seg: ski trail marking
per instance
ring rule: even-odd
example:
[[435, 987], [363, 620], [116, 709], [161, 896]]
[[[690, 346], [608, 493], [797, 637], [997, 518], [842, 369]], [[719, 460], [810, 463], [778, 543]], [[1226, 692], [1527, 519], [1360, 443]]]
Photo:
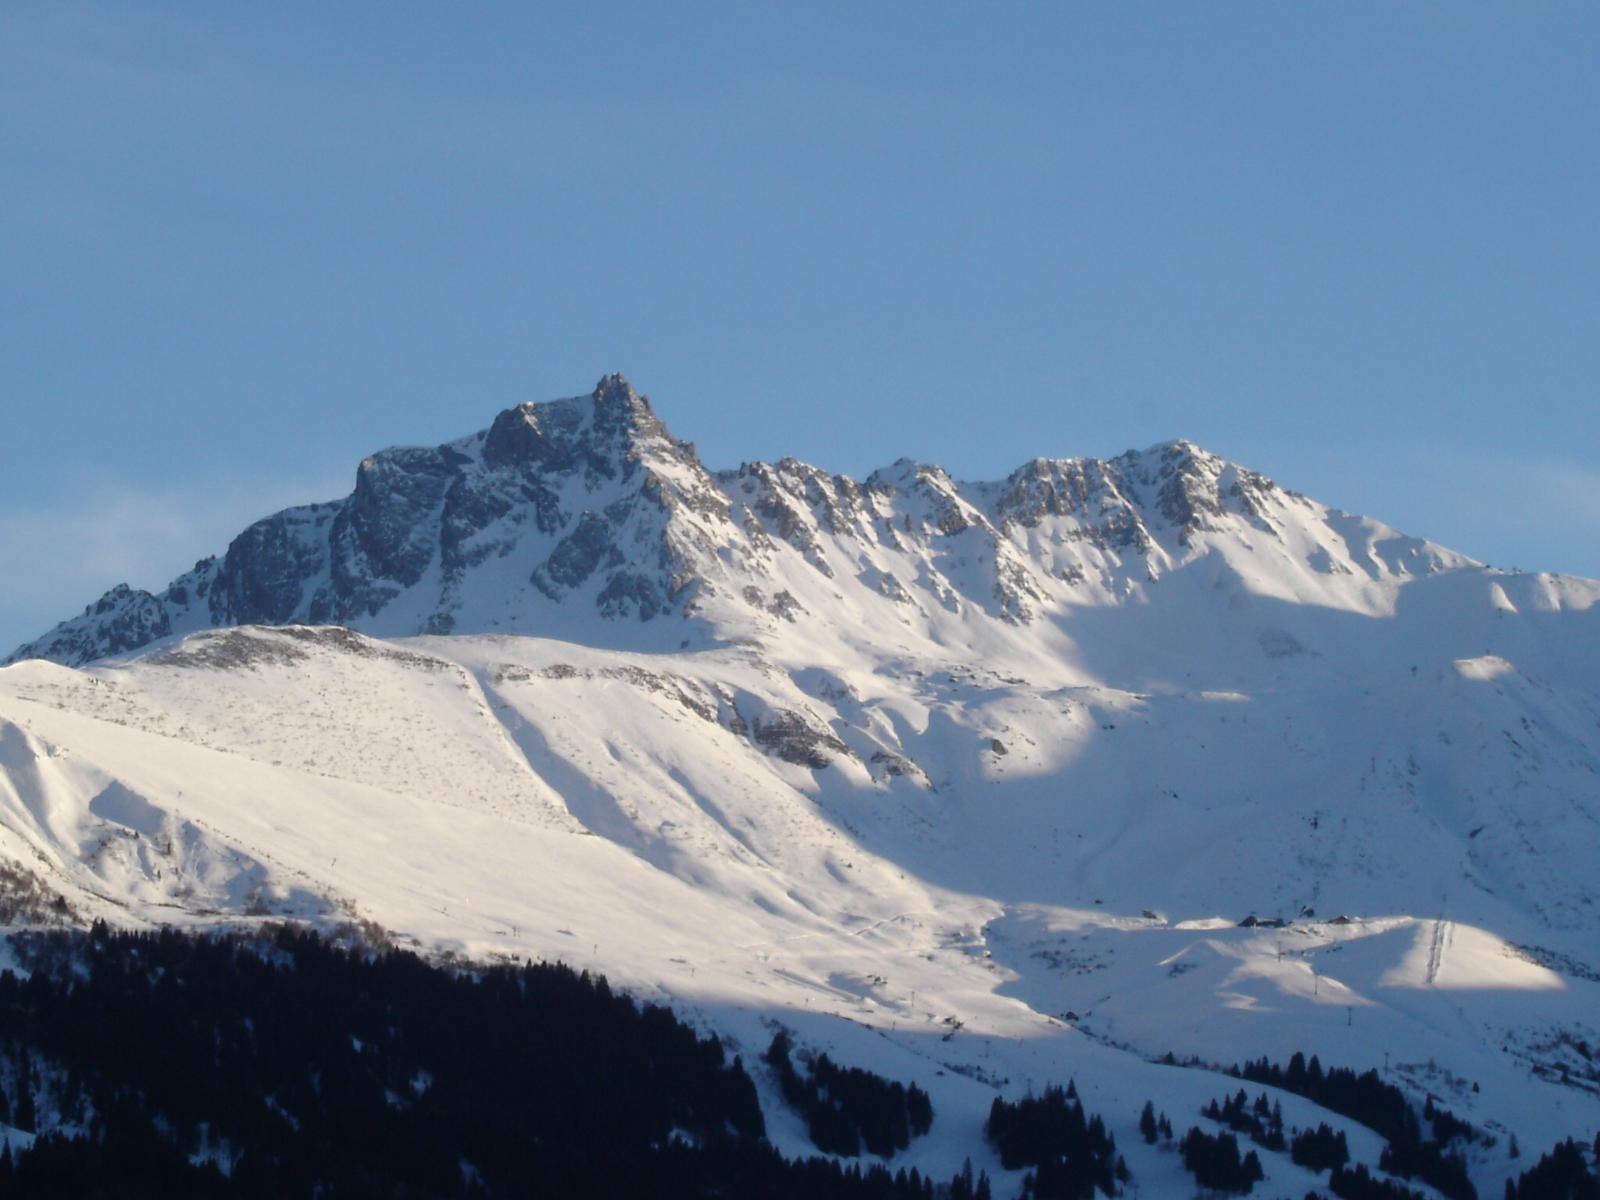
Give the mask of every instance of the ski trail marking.
[[1442, 963], [1443, 952], [1451, 927], [1451, 923], [1442, 919], [1434, 921], [1428, 955], [1425, 982], [1428, 986], [1434, 986]]

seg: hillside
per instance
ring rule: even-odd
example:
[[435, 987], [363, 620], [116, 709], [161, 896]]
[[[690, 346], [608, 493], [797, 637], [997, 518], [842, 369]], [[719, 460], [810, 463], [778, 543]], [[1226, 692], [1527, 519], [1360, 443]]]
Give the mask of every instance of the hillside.
[[[1511, 1133], [1530, 1151], [1600, 1128], [1600, 946], [1594, 938], [1600, 844], [1600, 583], [1507, 573], [1301, 496], [1181, 441], [1101, 461], [1036, 459], [995, 484], [959, 484], [938, 468], [904, 461], [857, 482], [789, 460], [710, 472], [619, 376], [589, 396], [510, 409], [479, 434], [439, 448], [384, 451], [363, 462], [350, 498], [269, 516], [158, 595], [120, 589], [15, 654], [0, 674], [0, 845], [12, 918], [132, 924], [285, 918], [370, 922], [403, 943], [474, 959], [542, 957], [592, 969], [695, 1018], [755, 1062], [781, 1022], [804, 1045], [927, 1088], [949, 1136], [914, 1143], [903, 1160], [940, 1179], [959, 1172], [997, 1092], [1011, 1098], [1069, 1078], [1110, 1123], [1144, 1194], [1189, 1194], [1174, 1152], [1137, 1136], [1139, 1108], [1150, 1097], [1184, 1130], [1230, 1082], [1161, 1057], [1221, 1066], [1305, 1052], [1433, 1097], [1498, 1140], [1468, 1150], [1482, 1195], [1528, 1165], [1506, 1155]], [[810, 1145], [770, 1079], [756, 1073], [771, 1138], [792, 1154]], [[1377, 1135], [1287, 1093], [1283, 1110], [1297, 1125], [1332, 1119], [1375, 1167]], [[1256, 1194], [1302, 1197], [1318, 1180], [1279, 1155]], [[1021, 1176], [975, 1159], [1000, 1184]]]

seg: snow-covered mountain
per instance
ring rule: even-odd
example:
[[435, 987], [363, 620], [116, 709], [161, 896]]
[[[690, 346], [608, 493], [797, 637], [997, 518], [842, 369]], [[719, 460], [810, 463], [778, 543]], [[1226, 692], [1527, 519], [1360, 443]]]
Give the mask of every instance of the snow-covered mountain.
[[[1115, 1128], [1144, 1194], [1189, 1194], [1174, 1155], [1133, 1132], [1146, 1097], [1186, 1126], [1230, 1081], [1158, 1058], [1220, 1065], [1304, 1051], [1431, 1095], [1499, 1140], [1466, 1148], [1484, 1195], [1525, 1165], [1506, 1157], [1510, 1133], [1529, 1149], [1600, 1128], [1600, 606], [1600, 582], [1508, 573], [1320, 504], [1180, 441], [1106, 460], [1033, 460], [999, 483], [959, 484], [939, 468], [903, 461], [858, 482], [791, 460], [710, 472], [619, 376], [584, 397], [509, 409], [484, 432], [438, 448], [385, 450], [362, 463], [349, 498], [268, 516], [158, 595], [121, 588], [10, 657], [0, 687], [0, 898], [15, 914], [144, 922], [282, 916], [373, 921], [400, 939], [469, 956], [558, 957], [674, 1002], [758, 1054], [779, 1021], [805, 1043], [929, 1088], [947, 1137], [923, 1139], [904, 1158], [948, 1178], [972, 1149], [991, 1098], [1070, 1078]], [[1283, 1156], [1268, 1155], [1265, 1194], [1300, 1197], [1319, 1181]], [[781, 1144], [804, 1148], [804, 1130], [769, 1090], [769, 1119]], [[1333, 1119], [1303, 1098], [1282, 1098], [1291, 1123]], [[1376, 1136], [1345, 1120], [1357, 1156], [1377, 1164]]]
[[[158, 596], [121, 586], [7, 660], [41, 656], [72, 666], [136, 649], [169, 635], [229, 625], [339, 624], [378, 636], [477, 633], [571, 634], [587, 644], [654, 650], [793, 639], [791, 625], [845, 646], [989, 653], [992, 647], [1075, 662], [1070, 617], [1085, 610], [1151, 605], [1157, 584], [1179, 570], [1294, 604], [1316, 604], [1372, 615], [1391, 605], [1398, 584], [1472, 564], [1460, 555], [1321, 506], [1180, 441], [1104, 461], [1035, 459], [998, 484], [958, 485], [940, 468], [903, 460], [859, 482], [788, 459], [712, 474], [620, 376], [609, 376], [587, 397], [511, 408], [478, 434], [435, 448], [392, 448], [365, 459], [345, 500], [285, 510], [250, 526], [219, 557], [203, 560]], [[1267, 629], [1260, 634], [1281, 650], [1293, 642]]]

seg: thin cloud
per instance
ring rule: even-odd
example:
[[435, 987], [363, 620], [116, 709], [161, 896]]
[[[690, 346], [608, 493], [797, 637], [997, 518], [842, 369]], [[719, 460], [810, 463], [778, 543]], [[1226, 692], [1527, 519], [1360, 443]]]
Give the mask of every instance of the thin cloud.
[[118, 481], [103, 481], [82, 490], [65, 506], [0, 512], [0, 559], [7, 582], [4, 610], [0, 615], [0, 656], [82, 609], [119, 582], [156, 592], [203, 557], [223, 552], [232, 538], [251, 522], [280, 509], [348, 491], [348, 483], [234, 480], [160, 489], [140, 488]]
[[1450, 450], [1431, 450], [1415, 459], [1423, 494], [1434, 496], [1430, 517], [1435, 529], [1414, 530], [1500, 567], [1577, 574], [1600, 579], [1600, 472], [1572, 461], [1546, 457], [1497, 456]]
[[1545, 467], [1542, 489], [1550, 497], [1567, 506], [1569, 512], [1591, 523], [1600, 523], [1600, 472], [1565, 463], [1557, 463]]

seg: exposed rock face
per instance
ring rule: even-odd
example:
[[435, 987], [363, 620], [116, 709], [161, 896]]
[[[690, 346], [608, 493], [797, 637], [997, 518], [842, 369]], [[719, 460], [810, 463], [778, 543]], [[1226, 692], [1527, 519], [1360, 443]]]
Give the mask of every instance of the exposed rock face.
[[792, 764], [818, 769], [828, 766], [834, 756], [848, 754], [847, 746], [834, 735], [816, 727], [800, 714], [791, 710], [782, 710], [756, 721], [751, 731], [751, 738], [767, 752]]
[[167, 607], [148, 592], [131, 589], [125, 584], [119, 584], [86, 610], [85, 619], [93, 624], [110, 654], [136, 648], [171, 634], [171, 629]]
[[1293, 556], [1322, 577], [1420, 574], [1469, 561], [1422, 542], [1395, 542], [1392, 531], [1335, 514], [1180, 440], [1109, 459], [1034, 459], [997, 484], [957, 484], [942, 468], [903, 460], [859, 482], [788, 458], [711, 475], [621, 376], [611, 374], [586, 397], [520, 405], [499, 414], [485, 431], [443, 446], [383, 450], [360, 463], [351, 495], [340, 501], [287, 509], [244, 529], [221, 557], [204, 560], [158, 595], [119, 585], [87, 609], [11, 655], [79, 664], [197, 629], [240, 624], [337, 624], [384, 635], [494, 631], [538, 633], [598, 619], [584, 636], [605, 641], [604, 629], [650, 625], [649, 643], [675, 650], [687, 640], [740, 641], [787, 622], [836, 622], [837, 605], [892, 606], [896, 621], [948, 637], [948, 621], [1025, 626], [1064, 606], [1114, 602], [1214, 548]]

